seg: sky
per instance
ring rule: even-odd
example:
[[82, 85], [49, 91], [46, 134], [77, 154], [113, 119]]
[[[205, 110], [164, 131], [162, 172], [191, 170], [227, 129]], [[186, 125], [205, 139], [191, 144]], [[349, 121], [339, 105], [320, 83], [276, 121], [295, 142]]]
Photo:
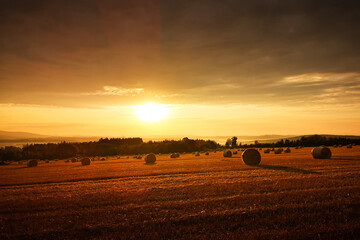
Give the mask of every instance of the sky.
[[[115, 0], [31, 0], [0, 0], [0, 130], [32, 132], [51, 135], [116, 136], [194, 135], [207, 136], [281, 134], [360, 134], [360, 0], [327, 1], [263, 0], [246, 1], [236, 0], [194, 0], [190, 1], [160, 0], [127, 1]], [[159, 104], [168, 110], [165, 118], [156, 122], [143, 121], [136, 113], [137, 106], [149, 103]]]

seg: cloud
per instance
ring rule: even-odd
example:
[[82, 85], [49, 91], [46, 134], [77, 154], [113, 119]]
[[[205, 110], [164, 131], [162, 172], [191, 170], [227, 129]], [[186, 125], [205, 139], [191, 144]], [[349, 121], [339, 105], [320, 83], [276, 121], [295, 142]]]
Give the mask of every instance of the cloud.
[[184, 90], [177, 96], [173, 96], [172, 101], [177, 101], [181, 103], [192, 102], [207, 104], [250, 104], [274, 106], [309, 107], [316, 107], [314, 108], [324, 107], [328, 108], [332, 106], [354, 108], [354, 110], [360, 107], [360, 73], [356, 72], [346, 72], [344, 73], [315, 73], [287, 76], [276, 81], [267, 83], [259, 83], [256, 81], [249, 81], [249, 83], [243, 84], [228, 83], [211, 85]]
[[144, 92], [144, 89], [142, 88], [120, 88], [112, 86], [105, 86], [104, 85], [103, 90], [90, 93], [83, 93], [83, 95], [109, 95], [126, 96], [136, 96]]
[[345, 72], [343, 73], [310, 73], [285, 77], [277, 82], [268, 86], [268, 90], [275, 92], [277, 92], [277, 96], [281, 101], [305, 105], [339, 105], [346, 106], [360, 107], [360, 72]]
[[360, 33], [356, 28], [360, 23], [360, 2], [356, 0], [298, 1], [293, 0], [241, 1], [226, 0], [190, 1], [138, 1], [92, 0], [86, 1], [56, 0], [52, 1], [36, 0], [31, 1], [4, 1], [0, 11], [0, 103], [50, 104], [56, 106], [95, 106], [132, 104], [136, 101], [149, 101], [153, 99], [161, 99], [170, 103], [251, 104], [311, 105], [315, 103], [336, 102], [347, 104], [357, 101], [358, 73], [360, 69]]
[[316, 84], [323, 83], [336, 82], [340, 83], [347, 80], [352, 79], [357, 81], [360, 80], [360, 73], [354, 72], [350, 72], [348, 73], [310, 73], [286, 77], [276, 83], [277, 84]]

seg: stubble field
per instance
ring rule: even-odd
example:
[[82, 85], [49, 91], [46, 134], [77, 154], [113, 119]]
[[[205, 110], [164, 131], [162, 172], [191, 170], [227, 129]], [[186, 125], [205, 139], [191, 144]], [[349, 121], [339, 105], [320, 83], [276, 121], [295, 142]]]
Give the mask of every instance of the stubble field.
[[89, 166], [61, 161], [47, 163], [41, 162], [36, 168], [28, 168], [24, 165], [14, 164], [0, 167], [0, 239], [195, 239], [359, 239], [360, 233], [360, 146], [350, 149], [344, 148], [331, 148], [333, 155], [331, 160], [316, 160], [311, 157], [310, 148], [292, 149], [291, 153], [273, 154], [265, 154], [261, 150], [262, 160], [259, 167], [246, 166], [241, 159], [241, 152], [231, 158], [224, 158], [221, 152], [196, 157], [190, 154], [185, 154], [175, 160], [166, 155], [158, 156], [155, 165], [146, 165], [143, 160], [121, 157], [120, 159], [110, 158], [106, 161], [95, 161]]

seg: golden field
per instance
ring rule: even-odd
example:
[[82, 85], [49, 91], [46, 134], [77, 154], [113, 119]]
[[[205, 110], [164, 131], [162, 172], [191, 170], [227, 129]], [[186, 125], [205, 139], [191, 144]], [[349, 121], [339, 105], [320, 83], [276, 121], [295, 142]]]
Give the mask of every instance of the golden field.
[[104, 161], [93, 161], [90, 166], [82, 166], [80, 162], [66, 163], [62, 160], [46, 163], [42, 160], [36, 168], [27, 168], [26, 165], [13, 164], [0, 167], [0, 239], [195, 239], [358, 239], [360, 235], [360, 147], [356, 146], [351, 149], [344, 148], [331, 148], [333, 158], [329, 160], [313, 159], [310, 153], [311, 148], [293, 149], [291, 153], [273, 154], [265, 154], [261, 150], [262, 160], [259, 167], [248, 166], [243, 163], [240, 153], [230, 158], [223, 158], [222, 152], [212, 153], [208, 156], [201, 154], [198, 158], [191, 154], [181, 154], [180, 158], [171, 159], [169, 155], [159, 155], [155, 165], [145, 165], [144, 160], [122, 157], [118, 159], [111, 157]]

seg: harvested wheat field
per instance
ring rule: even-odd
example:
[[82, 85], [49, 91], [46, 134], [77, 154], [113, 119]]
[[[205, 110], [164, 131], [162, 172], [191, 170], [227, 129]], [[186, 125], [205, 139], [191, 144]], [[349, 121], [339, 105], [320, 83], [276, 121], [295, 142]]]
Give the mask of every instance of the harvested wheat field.
[[359, 239], [360, 233], [360, 147], [349, 148], [331, 148], [332, 159], [312, 159], [311, 148], [293, 149], [287, 154], [261, 153], [261, 162], [259, 166], [249, 166], [244, 164], [239, 154], [225, 159], [222, 152], [203, 154], [196, 158], [193, 154], [182, 154], [180, 158], [172, 159], [167, 155], [156, 155], [156, 164], [150, 165], [143, 160], [111, 157], [108, 161], [93, 161], [91, 165], [83, 166], [81, 162], [67, 163], [60, 161], [47, 163], [40, 161], [37, 167], [29, 168], [25, 165], [13, 164], [0, 167], [0, 239], [7, 239], [185, 239]]

